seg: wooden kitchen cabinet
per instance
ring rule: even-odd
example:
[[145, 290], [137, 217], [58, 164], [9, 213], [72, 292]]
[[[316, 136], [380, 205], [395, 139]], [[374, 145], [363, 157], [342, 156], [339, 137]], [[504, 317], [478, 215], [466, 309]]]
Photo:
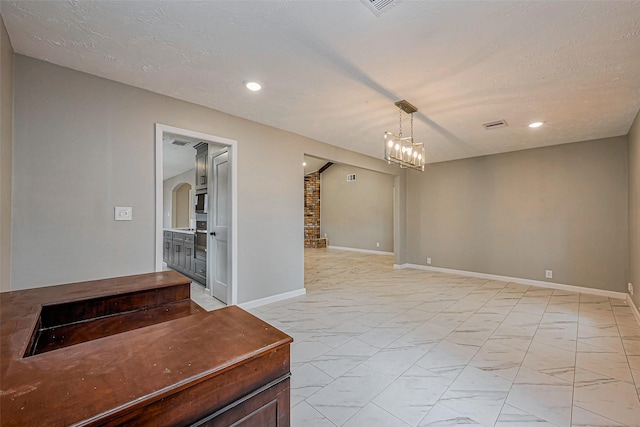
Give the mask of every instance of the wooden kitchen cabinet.
[[196, 157], [196, 170], [195, 189], [198, 193], [202, 192], [206, 192], [208, 187], [208, 169], [207, 165], [208, 155], [208, 143], [199, 143], [193, 147], [197, 150]]
[[164, 231], [163, 234], [163, 262], [165, 262], [168, 266], [171, 262], [172, 246], [172, 232], [168, 231]]
[[170, 258], [171, 260], [172, 243], [172, 239], [163, 238], [163, 262], [164, 262], [168, 265], [171, 263]]
[[182, 233], [173, 233], [173, 245], [172, 258], [170, 266], [171, 267], [180, 271], [184, 270], [185, 262], [184, 238]]
[[200, 277], [196, 273], [195, 244], [195, 236], [191, 233], [185, 233], [165, 231], [164, 236], [163, 258], [169, 267], [186, 275], [203, 284], [206, 284], [206, 267]]
[[195, 248], [193, 241], [193, 236], [187, 236], [192, 239], [190, 243], [187, 238], [184, 241], [184, 257], [183, 272], [189, 276], [193, 276], [194, 272], [194, 264], [195, 258], [194, 254]]

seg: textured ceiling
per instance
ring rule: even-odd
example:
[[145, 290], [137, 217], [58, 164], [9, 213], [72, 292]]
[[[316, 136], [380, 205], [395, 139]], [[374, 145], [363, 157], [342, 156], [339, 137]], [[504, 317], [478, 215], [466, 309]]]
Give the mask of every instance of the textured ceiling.
[[[181, 136], [164, 133], [163, 136], [163, 180], [173, 177], [195, 168], [195, 160], [196, 152], [194, 145], [202, 141]], [[187, 143], [183, 146], [174, 144], [174, 142]]]
[[[415, 115], [415, 137], [426, 144], [429, 163], [439, 161], [626, 134], [640, 105], [640, 2], [631, 1], [487, 1], [399, 1], [378, 18], [360, 1], [81, 1], [1, 1], [1, 9], [15, 52], [199, 104], [381, 158], [383, 130], [397, 131], [397, 100], [406, 99], [420, 109]], [[489, 131], [482, 129], [481, 123], [505, 118], [510, 126]], [[260, 93], [249, 93], [241, 83], [251, 78], [264, 83]], [[533, 131], [526, 125], [537, 119], [546, 125]]]
[[327, 164], [328, 160], [310, 156], [304, 155], [304, 174], [306, 175], [317, 171], [321, 168], [326, 164]]

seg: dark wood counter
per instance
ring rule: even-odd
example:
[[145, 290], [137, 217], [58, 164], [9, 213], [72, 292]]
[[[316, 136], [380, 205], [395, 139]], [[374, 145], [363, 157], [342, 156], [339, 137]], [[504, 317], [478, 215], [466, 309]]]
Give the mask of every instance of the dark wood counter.
[[289, 336], [239, 308], [234, 306], [206, 313], [189, 299], [190, 280], [173, 271], [164, 272], [10, 292], [0, 294], [0, 421], [2, 426], [91, 426], [138, 425], [169, 426], [192, 425], [289, 425]]

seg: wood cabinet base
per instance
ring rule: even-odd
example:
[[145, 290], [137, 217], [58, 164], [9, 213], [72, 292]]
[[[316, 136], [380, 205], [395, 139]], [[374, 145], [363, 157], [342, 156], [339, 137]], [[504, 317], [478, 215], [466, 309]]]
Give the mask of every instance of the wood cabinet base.
[[[12, 292], [0, 293], [0, 400], [1, 426], [213, 426], [289, 426], [290, 337], [263, 321], [235, 306], [206, 313], [190, 300], [188, 292], [190, 280], [174, 271], [163, 272]], [[47, 350], [41, 352], [28, 350], [38, 332]], [[46, 332], [51, 325], [58, 331], [49, 337]], [[56, 334], [65, 334], [64, 340]]]

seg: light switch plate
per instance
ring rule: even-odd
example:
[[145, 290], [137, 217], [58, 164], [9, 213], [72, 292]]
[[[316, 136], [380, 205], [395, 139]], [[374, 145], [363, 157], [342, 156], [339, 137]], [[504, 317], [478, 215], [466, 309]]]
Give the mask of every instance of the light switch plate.
[[132, 219], [132, 207], [120, 207], [116, 206], [115, 209], [115, 218], [113, 218], [117, 221], [131, 221]]

